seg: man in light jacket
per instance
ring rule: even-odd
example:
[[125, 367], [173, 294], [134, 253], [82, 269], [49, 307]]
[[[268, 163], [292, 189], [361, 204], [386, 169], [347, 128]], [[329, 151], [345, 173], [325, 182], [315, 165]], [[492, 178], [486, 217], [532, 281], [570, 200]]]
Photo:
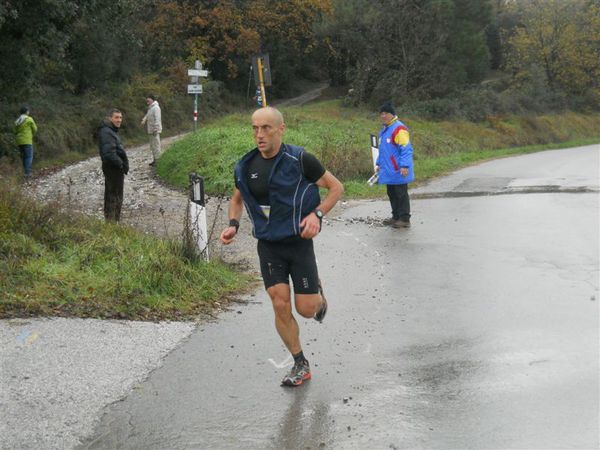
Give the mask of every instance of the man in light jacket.
[[153, 160], [150, 164], [153, 167], [160, 156], [161, 152], [160, 134], [162, 131], [161, 110], [155, 95], [149, 94], [146, 98], [146, 102], [148, 106], [148, 110], [141, 122], [141, 125], [146, 127], [147, 132], [149, 136], [149, 140], [150, 148], [152, 152]]
[[26, 105], [20, 108], [20, 116], [16, 119], [13, 131], [21, 156], [23, 164], [25, 178], [30, 178], [32, 172], [33, 150], [33, 137], [37, 131], [37, 127], [33, 118], [29, 116], [29, 109]]

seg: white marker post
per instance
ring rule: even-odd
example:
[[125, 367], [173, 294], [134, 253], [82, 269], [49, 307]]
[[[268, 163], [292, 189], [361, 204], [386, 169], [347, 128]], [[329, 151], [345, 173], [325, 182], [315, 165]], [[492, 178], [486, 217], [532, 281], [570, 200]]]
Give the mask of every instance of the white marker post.
[[189, 203], [189, 210], [190, 224], [192, 236], [197, 245], [197, 251], [199, 255], [203, 256], [206, 261], [209, 262], [209, 253], [208, 246], [209, 242], [207, 230], [207, 225], [204, 190], [204, 181], [203, 177], [199, 176], [195, 173], [190, 173], [189, 177], [191, 189], [191, 197]]
[[379, 153], [379, 148], [378, 137], [375, 135], [370, 134], [371, 140], [371, 149], [373, 162], [374, 170], [375, 172], [376, 163]]
[[377, 164], [376, 163], [378, 158], [379, 152], [378, 137], [372, 134], [370, 135], [371, 141], [371, 150], [374, 169], [374, 174], [367, 180], [368, 186], [372, 186], [378, 183], [379, 174], [376, 169]]
[[188, 84], [187, 90], [188, 94], [194, 94], [194, 113], [193, 117], [194, 123], [194, 130], [197, 131], [198, 117], [198, 95], [203, 93], [202, 84], [198, 84], [199, 77], [208, 77], [208, 71], [202, 69], [202, 64], [199, 60], [195, 60], [195, 67], [192, 69], [188, 69], [188, 75], [190, 78], [190, 84]]

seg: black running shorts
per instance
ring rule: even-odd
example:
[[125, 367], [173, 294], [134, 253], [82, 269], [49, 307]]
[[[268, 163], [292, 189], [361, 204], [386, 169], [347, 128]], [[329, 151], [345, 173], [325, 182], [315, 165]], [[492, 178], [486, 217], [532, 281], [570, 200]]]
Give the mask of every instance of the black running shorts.
[[257, 248], [260, 261], [261, 272], [266, 289], [280, 283], [288, 284], [291, 276], [295, 294], [318, 294], [318, 285], [319, 279], [312, 239], [298, 238], [281, 242], [258, 240]]

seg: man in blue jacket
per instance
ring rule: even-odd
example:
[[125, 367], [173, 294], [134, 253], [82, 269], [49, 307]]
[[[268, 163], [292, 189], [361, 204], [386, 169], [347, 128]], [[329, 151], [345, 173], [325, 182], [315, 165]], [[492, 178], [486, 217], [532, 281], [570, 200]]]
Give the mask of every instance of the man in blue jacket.
[[408, 183], [414, 181], [413, 160], [413, 152], [408, 129], [403, 123], [399, 121], [393, 106], [389, 103], [385, 103], [380, 109], [380, 116], [383, 126], [379, 134], [379, 154], [376, 164], [376, 171], [379, 175], [378, 184], [386, 184], [393, 215], [382, 222], [386, 225], [390, 225], [395, 228], [410, 228], [410, 202], [408, 192]]
[[[290, 276], [294, 286], [294, 302], [297, 313], [306, 318], [314, 318], [321, 323], [328, 309], [318, 274], [312, 239], [320, 232], [323, 217], [333, 208], [343, 193], [343, 187], [339, 180], [323, 167], [316, 157], [298, 147], [282, 143], [285, 126], [281, 113], [276, 108], [266, 107], [255, 111], [252, 117], [252, 127], [257, 147], [244, 155], [235, 168], [235, 189], [229, 205], [229, 226], [222, 231], [220, 238], [223, 244], [230, 244], [237, 233], [242, 212], [244, 206], [253, 224], [253, 234], [258, 240], [257, 246], [263, 280], [274, 309], [276, 328], [282, 340], [294, 358], [294, 366], [281, 382], [282, 386], [297, 386], [311, 378], [310, 366], [303, 353], [299, 337], [299, 327], [292, 313], [291, 295], [289, 281]], [[318, 187], [327, 189], [327, 195], [321, 200]]]

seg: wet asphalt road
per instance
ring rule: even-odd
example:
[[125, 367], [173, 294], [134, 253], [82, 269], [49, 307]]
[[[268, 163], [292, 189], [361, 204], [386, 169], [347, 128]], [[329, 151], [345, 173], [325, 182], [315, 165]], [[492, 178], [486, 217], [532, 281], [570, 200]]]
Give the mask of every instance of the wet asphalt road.
[[[290, 360], [274, 329], [271, 306], [262, 289], [214, 323], [201, 326], [141, 385], [122, 401], [108, 407], [95, 435], [81, 448], [208, 449], [243, 449], [532, 448], [599, 448], [599, 315], [599, 241], [598, 146], [572, 150], [554, 151], [497, 161], [460, 171], [417, 192], [458, 193], [454, 198], [428, 198], [413, 201], [413, 228], [399, 231], [365, 222], [364, 217], [386, 217], [390, 209], [385, 201], [364, 202], [345, 211], [341, 221], [329, 223], [315, 243], [330, 309], [324, 324], [300, 319], [301, 337], [313, 370], [313, 379], [296, 390], [278, 387]], [[465, 189], [482, 194], [509, 193], [514, 195], [460, 196]], [[511, 187], [528, 184], [530, 193], [514, 193]], [[552, 180], [553, 167], [558, 167], [562, 176]]]

